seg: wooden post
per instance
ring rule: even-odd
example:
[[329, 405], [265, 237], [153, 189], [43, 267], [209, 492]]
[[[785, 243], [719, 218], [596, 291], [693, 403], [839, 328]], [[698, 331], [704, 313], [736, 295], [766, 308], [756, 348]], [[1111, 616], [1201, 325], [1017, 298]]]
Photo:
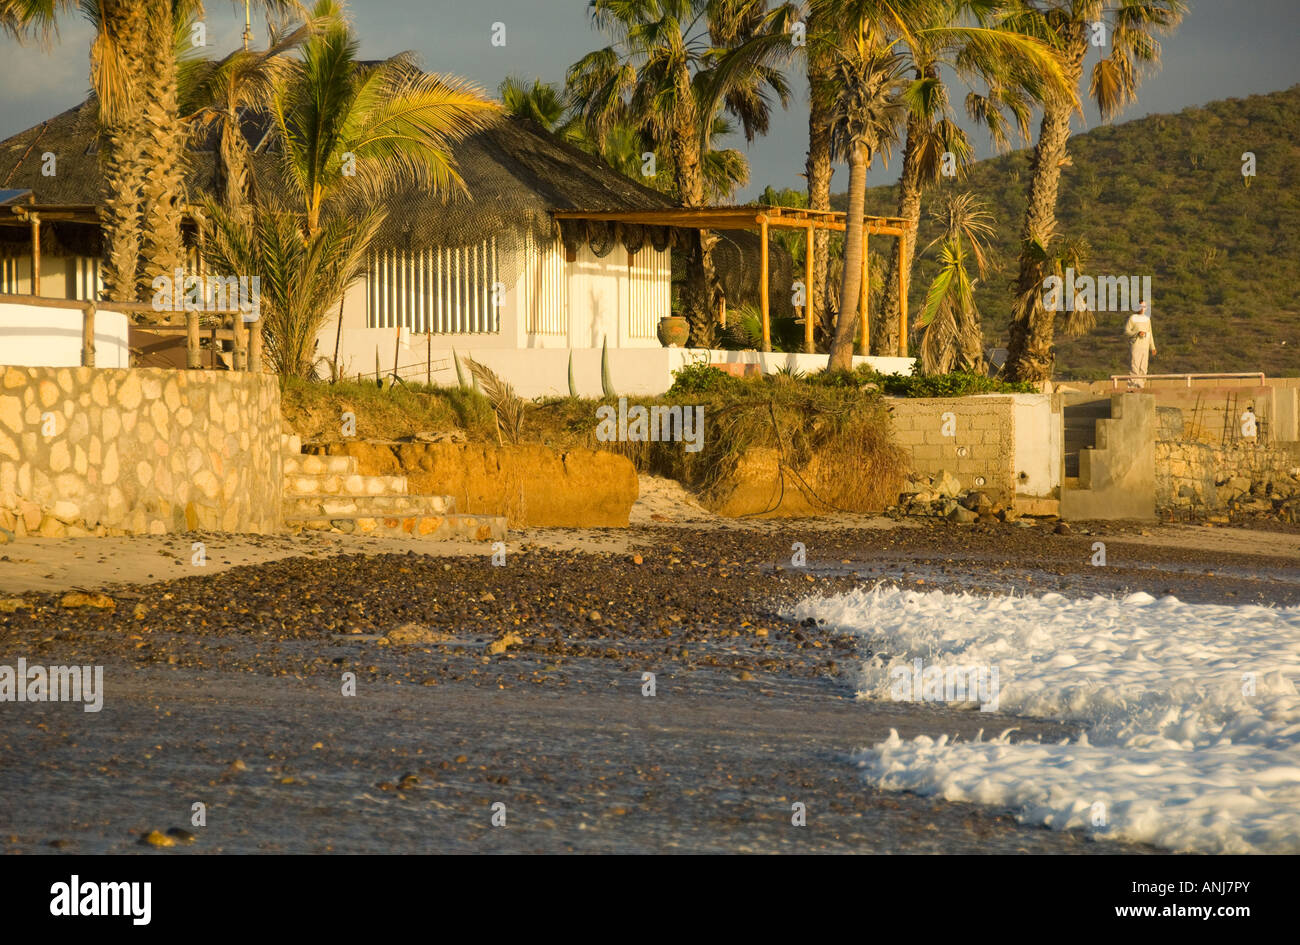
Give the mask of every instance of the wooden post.
[[805, 297], [804, 316], [805, 352], [811, 354], [815, 352], [814, 339], [814, 326], [813, 322], [815, 313], [814, 258], [814, 229], [810, 224], [805, 231]]
[[426, 385], [432, 387], [431, 354], [432, 343], [431, 345], [432, 334], [431, 325], [426, 325], [427, 332], [426, 359], [427, 357], [426, 368]]
[[187, 369], [201, 369], [200, 326], [199, 314], [197, 310], [186, 311], [186, 361]]
[[31, 226], [32, 258], [31, 295], [40, 296], [41, 268], [40, 229], [40, 218], [38, 213], [31, 213], [29, 217]]
[[863, 241], [862, 264], [860, 287], [860, 311], [861, 323], [859, 327], [860, 349], [859, 353], [864, 356], [869, 355], [870, 329], [869, 296], [869, 268], [868, 245], [869, 234], [867, 229], [864, 225], [862, 237]]
[[263, 322], [260, 316], [249, 324], [250, 339], [249, 348], [249, 371], [258, 374], [263, 373]]
[[769, 310], [769, 240], [768, 219], [766, 215], [760, 214], [758, 220], [760, 227], [760, 300], [762, 338], [763, 352], [771, 352], [771, 338]]
[[401, 320], [395, 319], [396, 324], [395, 335], [394, 360], [394, 367], [393, 371], [394, 383], [400, 379], [399, 368], [400, 333], [401, 331]]
[[898, 238], [900, 242], [899, 249], [899, 327], [898, 356], [907, 358], [908, 350], [907, 332], [908, 324], [908, 313], [907, 309], [908, 291], [908, 268], [904, 263], [907, 257], [906, 253], [909, 236], [908, 232], [905, 228]]
[[91, 302], [85, 305], [83, 309], [83, 340], [81, 356], [81, 366], [93, 368], [95, 364], [95, 349], [94, 328], [96, 309], [95, 303]]
[[248, 333], [241, 312], [235, 312], [232, 318], [232, 331], [234, 342], [234, 347], [232, 361], [232, 368], [236, 371], [246, 371], [248, 366], [247, 355]]
[[722, 328], [726, 328], [727, 322], [727, 316], [726, 297], [720, 292], [718, 297], [719, 311], [718, 310], [719, 323]]

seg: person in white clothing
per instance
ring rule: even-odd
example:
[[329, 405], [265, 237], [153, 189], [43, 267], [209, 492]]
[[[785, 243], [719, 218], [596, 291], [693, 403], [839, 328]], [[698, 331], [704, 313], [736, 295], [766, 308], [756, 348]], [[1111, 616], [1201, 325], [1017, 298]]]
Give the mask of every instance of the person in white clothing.
[[1145, 382], [1144, 378], [1148, 371], [1149, 356], [1155, 356], [1156, 352], [1150, 316], [1147, 312], [1148, 302], [1140, 302], [1137, 311], [1131, 315], [1125, 326], [1125, 335], [1130, 339], [1131, 351], [1130, 374], [1136, 376], [1129, 379], [1128, 386], [1132, 389], [1143, 389]]

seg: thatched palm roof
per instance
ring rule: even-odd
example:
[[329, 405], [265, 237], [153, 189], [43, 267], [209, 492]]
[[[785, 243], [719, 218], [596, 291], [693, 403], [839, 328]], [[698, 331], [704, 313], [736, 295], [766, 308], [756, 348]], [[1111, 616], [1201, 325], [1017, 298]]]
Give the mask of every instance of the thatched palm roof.
[[[671, 208], [675, 203], [667, 196], [617, 172], [598, 157], [562, 141], [529, 120], [510, 118], [455, 145], [454, 155], [466, 192], [441, 196], [411, 189], [391, 201], [378, 246], [407, 247], [469, 245], [494, 236], [503, 244], [520, 244], [525, 233], [544, 243], [560, 233], [550, 213], [559, 210], [610, 212]], [[0, 142], [0, 188], [28, 188], [38, 204], [101, 205], [102, 177], [98, 161], [97, 109], [93, 99]], [[748, 232], [726, 232], [718, 246], [718, 269], [729, 298], [741, 299], [751, 294], [756, 283], [758, 239]], [[669, 243], [670, 231], [649, 227], [625, 228], [566, 221], [563, 234], [566, 243], [589, 242], [600, 253], [620, 243], [634, 249], [646, 243], [661, 249]], [[216, 192], [216, 154], [212, 136], [194, 143], [187, 154], [187, 183], [191, 199]], [[57, 223], [42, 229], [44, 251], [57, 253], [61, 249], [98, 256], [98, 228]], [[274, 187], [278, 172], [277, 154], [268, 145], [267, 122], [251, 116], [242, 129], [255, 153], [254, 170], [260, 187]], [[788, 254], [774, 244], [771, 257], [774, 310], [789, 308], [780, 301], [789, 293], [790, 265]], [[12, 251], [25, 251], [26, 230], [0, 225], [0, 241]], [[58, 159], [55, 176], [42, 176], [42, 154], [52, 151]]]

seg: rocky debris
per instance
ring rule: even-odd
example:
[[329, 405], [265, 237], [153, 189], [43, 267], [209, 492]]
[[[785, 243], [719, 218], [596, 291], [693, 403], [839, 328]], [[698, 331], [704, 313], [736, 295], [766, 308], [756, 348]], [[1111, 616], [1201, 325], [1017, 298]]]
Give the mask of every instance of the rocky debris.
[[21, 598], [0, 598], [0, 613], [13, 613], [20, 609], [31, 609], [31, 604]]
[[429, 644], [443, 642], [453, 639], [450, 634], [435, 630], [422, 624], [411, 622], [400, 626], [388, 632], [383, 639], [393, 645], [408, 645]]
[[60, 606], [66, 608], [91, 608], [107, 610], [116, 609], [116, 601], [104, 594], [96, 592], [87, 593], [81, 592], [69, 592], [60, 599]]
[[504, 653], [509, 647], [522, 645], [523, 640], [519, 633], [511, 631], [505, 634], [488, 645], [487, 652], [491, 655], [498, 655]]
[[916, 517], [947, 520], [959, 524], [971, 524], [1013, 523], [1020, 517], [1015, 510], [997, 502], [981, 489], [962, 490], [955, 476], [943, 470], [931, 477], [915, 476], [908, 479], [899, 497], [898, 504], [887, 509], [885, 514], [893, 518]]
[[139, 842], [142, 845], [158, 848], [163, 848], [175, 846], [177, 842], [176, 839], [158, 830], [152, 830], [142, 835]]

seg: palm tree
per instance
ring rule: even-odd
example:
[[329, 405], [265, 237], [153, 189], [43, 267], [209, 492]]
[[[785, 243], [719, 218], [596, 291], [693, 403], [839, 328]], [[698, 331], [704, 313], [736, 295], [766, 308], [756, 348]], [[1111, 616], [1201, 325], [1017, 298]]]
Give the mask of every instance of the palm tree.
[[580, 134], [580, 130], [569, 114], [562, 90], [551, 84], [535, 78], [530, 86], [526, 81], [510, 75], [498, 86], [498, 93], [505, 111], [509, 115], [534, 121], [548, 131], [572, 140]]
[[[830, 26], [835, 22], [825, 3], [811, 3], [806, 14], [805, 70], [809, 91], [809, 141], [805, 167], [809, 209], [829, 211], [831, 207], [833, 109], [835, 102], [833, 75], [835, 39], [838, 32]], [[825, 339], [830, 340], [835, 326], [829, 316], [832, 310], [829, 304], [831, 285], [828, 268], [831, 252], [831, 231], [818, 228], [814, 234], [814, 285], [816, 289], [809, 301], [811, 316]]]
[[[1184, 0], [1022, 0], [1026, 7], [1040, 15], [1057, 38], [1063, 74], [1072, 89], [1077, 88], [1096, 22], [1106, 26], [1109, 53], [1096, 63], [1090, 77], [1089, 94], [1106, 122], [1136, 98], [1140, 68], [1159, 63], [1160, 47], [1155, 34], [1174, 29], [1187, 9]], [[1055, 313], [1043, 308], [1040, 290], [1045, 274], [1044, 261], [1051, 257], [1050, 247], [1056, 235], [1055, 207], [1058, 198], [1061, 167], [1070, 162], [1067, 153], [1073, 103], [1058, 95], [1045, 104], [1032, 163], [1025, 219], [1021, 235], [1021, 254], [1010, 325], [1007, 370], [1012, 381], [1044, 381], [1051, 377], [1054, 361], [1053, 344]]]
[[[922, 332], [920, 351], [923, 369], [928, 373], [947, 373], [955, 368], [977, 372], [983, 369], [981, 318], [974, 300], [974, 287], [989, 271], [987, 241], [995, 235], [992, 216], [972, 193], [952, 195], [931, 212], [931, 217], [941, 225], [941, 234], [926, 247], [926, 252], [938, 244], [940, 268], [929, 288], [917, 328]], [[967, 267], [968, 259], [975, 263], [977, 279], [973, 281]]]
[[[771, 95], [784, 105], [788, 99], [788, 86], [774, 64], [791, 50], [785, 28], [794, 12], [788, 5], [769, 11], [766, 0], [590, 0], [593, 25], [613, 37], [613, 44], [588, 54], [570, 68], [567, 82], [570, 98], [589, 135], [602, 150], [609, 135], [623, 124], [633, 127], [654, 144], [653, 152], [670, 152], [675, 193], [683, 207], [705, 206], [708, 197], [705, 160], [716, 119], [724, 112], [738, 119], [747, 141], [768, 130]], [[717, 298], [711, 251], [718, 238], [701, 231], [691, 245], [682, 302], [697, 336], [713, 321]]]
[[369, 247], [384, 219], [384, 211], [376, 206], [351, 217], [333, 216], [310, 235], [303, 235], [301, 214], [279, 208], [258, 206], [253, 223], [214, 199], [205, 202], [204, 258], [216, 271], [254, 274], [260, 281], [259, 305], [267, 360], [280, 377], [312, 378], [316, 365], [315, 344], [318, 331], [327, 314], [336, 307], [349, 285], [364, 274]]
[[502, 109], [473, 85], [455, 76], [422, 73], [411, 53], [403, 53], [370, 67], [358, 62], [358, 43], [335, 0], [319, 0], [311, 15], [324, 24], [303, 46], [301, 60], [293, 63], [272, 98], [271, 111], [283, 156], [282, 167], [287, 203], [302, 214], [304, 234], [311, 236], [331, 217], [374, 206], [405, 187], [416, 186], [443, 192], [463, 187], [451, 153], [452, 144], [495, 123]]
[[[177, 48], [191, 20], [202, 9], [200, 0], [0, 0], [0, 27], [22, 42], [34, 39], [49, 42], [62, 15], [75, 11], [91, 24], [96, 34], [91, 46], [91, 83], [99, 109], [101, 142], [99, 156], [104, 183], [104, 195], [105, 291], [112, 300], [126, 301], [144, 296], [154, 275], [169, 275], [184, 259], [180, 228], [186, 202], [184, 190], [185, 137], [177, 106]], [[297, 0], [258, 0], [258, 5], [272, 10], [301, 9]]]
[[[911, 221], [913, 235], [919, 222], [924, 189], [940, 180], [945, 172], [945, 155], [950, 155], [954, 174], [962, 174], [974, 155], [966, 135], [955, 123], [941, 66], [951, 67], [960, 79], [972, 85], [979, 78], [985, 95], [971, 89], [966, 106], [972, 117], [986, 126], [999, 152], [1011, 148], [1006, 115], [1010, 115], [1024, 140], [1028, 140], [1031, 103], [1043, 101], [1048, 92], [1067, 97], [1071, 94], [1051, 45], [1035, 37], [1052, 35], [1033, 14], [1002, 0], [944, 0], [928, 11], [926, 17], [900, 36], [900, 49], [905, 50], [914, 76], [903, 98], [909, 108], [896, 215]], [[900, 301], [898, 294], [900, 275], [911, 270], [916, 247], [914, 239], [894, 241], [878, 329], [871, 333], [883, 352], [896, 352]]]
[[896, 141], [903, 108], [901, 100], [906, 63], [876, 25], [864, 22], [835, 52], [834, 79], [838, 91], [834, 113], [832, 141], [833, 155], [848, 162], [850, 171], [844, 247], [844, 269], [841, 282], [840, 305], [828, 363], [828, 370], [851, 370], [854, 336], [858, 325], [863, 253], [863, 227], [867, 173], [878, 152], [887, 158]]
[[251, 201], [253, 197], [252, 157], [243, 126], [246, 116], [267, 114], [276, 87], [289, 67], [288, 52], [305, 41], [312, 27], [304, 23], [282, 35], [272, 31], [266, 51], [239, 49], [219, 60], [200, 58], [180, 60], [180, 109], [188, 125], [191, 139], [214, 133], [218, 139], [217, 162], [217, 182], [223, 206], [235, 216], [251, 224]]
[[269, 105], [281, 160], [278, 189], [255, 195], [252, 227], [216, 200], [206, 201], [205, 258], [220, 270], [256, 276], [261, 280], [266, 346], [272, 364], [284, 375], [310, 376], [314, 369], [310, 344], [347, 287], [361, 273], [370, 245], [384, 220], [386, 199], [413, 185], [440, 193], [463, 186], [450, 151], [454, 143], [496, 122], [502, 108], [460, 78], [422, 73], [408, 52], [373, 65], [358, 62], [358, 43], [335, 0], [319, 0], [311, 13], [315, 29], [302, 45], [300, 58], [279, 70]]

